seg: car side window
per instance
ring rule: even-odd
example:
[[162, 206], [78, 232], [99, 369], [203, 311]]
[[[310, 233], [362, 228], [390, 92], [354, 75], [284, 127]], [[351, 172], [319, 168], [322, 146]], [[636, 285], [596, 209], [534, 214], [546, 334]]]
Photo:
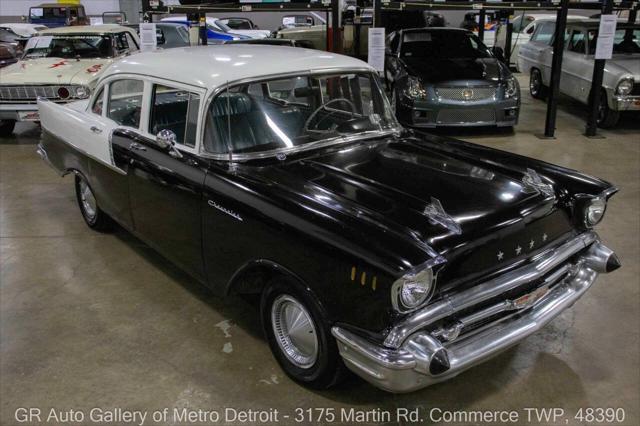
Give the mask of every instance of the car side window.
[[554, 34], [555, 26], [554, 22], [545, 22], [538, 26], [534, 34], [531, 38], [531, 41], [536, 42], [547, 44], [550, 44]]
[[96, 97], [91, 110], [92, 110], [93, 113], [98, 115], [102, 115], [103, 110], [104, 94], [104, 88], [101, 88]]
[[130, 33], [123, 33], [125, 34], [125, 38], [130, 52], [133, 52], [139, 50], [137, 45]]
[[138, 128], [140, 123], [144, 85], [143, 80], [127, 79], [117, 80], [111, 83], [109, 92], [107, 117], [111, 119], [120, 125]]
[[128, 51], [129, 50], [129, 46], [125, 33], [119, 33], [115, 35], [116, 46], [119, 53], [121, 54]]
[[163, 130], [171, 130], [176, 136], [176, 143], [190, 147], [195, 147], [200, 95], [180, 89], [157, 84], [159, 85], [154, 85], [153, 94], [153, 100], [151, 108], [151, 115], [149, 123], [149, 132], [154, 135]]
[[583, 31], [579, 30], [574, 30], [571, 36], [568, 46], [568, 50], [578, 53], [583, 54], [585, 53], [586, 46], [585, 35]]

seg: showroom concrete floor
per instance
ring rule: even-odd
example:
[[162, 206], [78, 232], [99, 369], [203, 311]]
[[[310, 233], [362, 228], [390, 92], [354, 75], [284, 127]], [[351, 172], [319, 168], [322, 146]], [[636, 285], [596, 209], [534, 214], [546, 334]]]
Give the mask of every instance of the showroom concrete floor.
[[546, 105], [525, 95], [521, 120], [514, 134], [489, 129], [441, 132], [581, 170], [617, 184], [621, 190], [610, 203], [606, 219], [598, 229], [603, 240], [619, 254], [623, 269], [601, 278], [595, 287], [578, 303], [542, 331], [502, 355], [449, 381], [409, 395], [389, 395], [353, 378], [337, 389], [321, 392], [307, 390], [290, 381], [279, 369], [262, 337], [254, 305], [242, 299], [219, 300], [124, 230], [105, 235], [90, 231], [82, 221], [76, 204], [71, 178], [60, 179], [34, 154], [40, 131], [33, 125], [18, 125], [17, 136], [0, 140], [0, 424], [17, 424], [13, 414], [18, 407], [88, 411], [95, 407], [153, 411], [165, 408], [219, 410], [229, 407], [239, 409], [276, 409], [293, 417], [295, 407], [343, 407], [361, 409], [419, 408], [425, 420], [433, 407], [449, 410], [519, 410], [521, 423], [527, 423], [525, 407], [563, 407], [567, 414], [556, 423], [580, 424], [573, 416], [580, 407], [622, 407], [626, 412], [625, 424], [640, 425], [640, 313], [639, 280], [640, 237], [640, 127], [637, 116], [625, 117], [617, 130], [601, 131], [606, 139], [588, 139], [582, 136], [584, 109], [568, 100], [562, 100], [558, 114], [558, 140], [538, 140], [534, 135], [542, 131]]

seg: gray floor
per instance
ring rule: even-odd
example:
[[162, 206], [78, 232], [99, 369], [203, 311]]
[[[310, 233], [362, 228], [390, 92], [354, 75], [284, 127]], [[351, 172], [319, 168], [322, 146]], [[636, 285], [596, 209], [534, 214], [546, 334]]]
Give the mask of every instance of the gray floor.
[[622, 407], [626, 412], [625, 424], [640, 425], [639, 331], [640, 131], [638, 116], [625, 117], [617, 130], [600, 132], [607, 138], [591, 140], [582, 136], [584, 109], [568, 100], [561, 100], [556, 141], [537, 140], [544, 123], [544, 103], [525, 97], [522, 118], [515, 134], [491, 130], [443, 133], [561, 164], [607, 179], [622, 188], [609, 205], [607, 217], [598, 230], [603, 240], [618, 252], [624, 268], [601, 279], [585, 297], [545, 329], [504, 354], [448, 382], [408, 395], [389, 395], [353, 378], [335, 391], [314, 392], [292, 383], [278, 368], [262, 338], [254, 306], [241, 299], [218, 300], [125, 231], [105, 235], [92, 232], [83, 223], [76, 205], [71, 178], [60, 179], [34, 154], [40, 131], [34, 126], [20, 125], [16, 137], [0, 140], [0, 424], [17, 424], [13, 414], [18, 407], [39, 407], [47, 416], [49, 408], [83, 410], [121, 408], [148, 411], [178, 408], [212, 410], [277, 408], [281, 413], [293, 415], [296, 407], [373, 409], [418, 408], [425, 420], [434, 406], [444, 410], [518, 410], [522, 424], [527, 424], [524, 407], [561, 407], [567, 411], [558, 424], [578, 424], [573, 416], [580, 407]]

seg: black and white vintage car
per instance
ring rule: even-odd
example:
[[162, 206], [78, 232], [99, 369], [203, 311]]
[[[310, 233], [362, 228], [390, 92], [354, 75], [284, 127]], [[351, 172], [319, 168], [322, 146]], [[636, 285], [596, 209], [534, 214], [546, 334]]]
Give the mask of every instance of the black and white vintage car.
[[43, 136], [37, 152], [62, 175], [73, 174], [80, 211], [89, 227], [103, 232], [115, 221], [219, 294], [261, 294], [260, 314], [267, 338], [276, 360], [290, 377], [311, 387], [327, 387], [337, 382], [345, 366], [376, 386], [392, 392], [408, 392], [451, 377], [518, 342], [545, 325], [583, 295], [600, 275], [620, 267], [615, 254], [602, 243], [593, 229], [601, 220], [615, 187], [599, 179], [544, 162], [456, 140], [406, 131], [397, 123], [375, 71], [360, 60], [321, 51], [268, 46], [224, 45], [139, 54], [117, 61], [104, 73], [90, 99], [66, 104], [39, 100]]

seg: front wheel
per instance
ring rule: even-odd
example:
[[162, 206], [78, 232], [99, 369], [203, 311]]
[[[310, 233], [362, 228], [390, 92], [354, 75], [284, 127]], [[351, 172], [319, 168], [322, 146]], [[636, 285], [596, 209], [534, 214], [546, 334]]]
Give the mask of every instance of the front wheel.
[[14, 120], [0, 120], [0, 136], [2, 137], [6, 137], [10, 136], [13, 132], [15, 127], [16, 121]]
[[602, 91], [598, 108], [598, 112], [597, 125], [602, 128], [611, 128], [615, 126], [619, 120], [620, 116], [620, 112], [611, 109], [608, 104], [607, 95], [605, 91]]
[[326, 389], [337, 383], [341, 378], [344, 368], [335, 340], [331, 335], [330, 326], [325, 319], [319, 306], [312, 296], [294, 282], [284, 279], [277, 279], [268, 284], [261, 297], [261, 318], [264, 331], [273, 354], [281, 367], [289, 377], [307, 386], [318, 389]]
[[79, 207], [84, 220], [89, 227], [97, 231], [103, 232], [111, 230], [113, 224], [110, 217], [104, 212], [99, 207], [92, 189], [84, 177], [79, 174], [77, 174], [75, 178], [75, 184], [76, 196]]
[[546, 96], [547, 88], [544, 86], [541, 73], [538, 69], [531, 69], [529, 87], [531, 96], [536, 99], [544, 99]]

